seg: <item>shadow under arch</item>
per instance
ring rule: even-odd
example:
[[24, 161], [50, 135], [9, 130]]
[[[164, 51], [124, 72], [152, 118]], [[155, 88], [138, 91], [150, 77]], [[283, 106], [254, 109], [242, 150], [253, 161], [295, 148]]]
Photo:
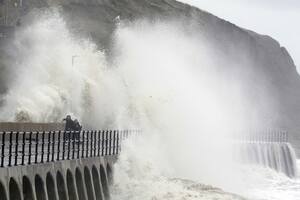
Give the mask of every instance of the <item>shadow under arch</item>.
[[110, 199], [109, 189], [106, 175], [104, 167], [101, 164], [100, 166], [100, 176], [103, 190], [104, 196], [106, 200]]
[[7, 196], [5, 188], [2, 183], [1, 181], [0, 184], [0, 200], [7, 200]]
[[77, 188], [78, 196], [79, 200], [86, 200], [85, 192], [84, 187], [83, 181], [82, 174], [79, 168], [76, 168], [75, 173], [76, 184]]
[[92, 175], [94, 186], [95, 193], [96, 197], [97, 200], [101, 200], [103, 199], [102, 192], [102, 187], [100, 182], [99, 175], [97, 168], [94, 165], [92, 168]]
[[45, 191], [44, 187], [44, 183], [42, 179], [39, 175], [36, 175], [35, 178], [35, 188], [36, 196], [37, 200], [47, 200]]
[[28, 177], [27, 176], [23, 176], [22, 183], [23, 181], [23, 196], [24, 200], [34, 200], [33, 190], [32, 188], [32, 184]]
[[70, 170], [68, 168], [67, 173], [67, 185], [69, 200], [77, 200], [76, 190], [73, 176]]
[[65, 186], [65, 182], [62, 174], [60, 173], [62, 172], [57, 171], [56, 178], [57, 186], [57, 190], [59, 198], [59, 200], [68, 200], [68, 199]]
[[12, 178], [10, 178], [9, 185], [9, 199], [12, 200], [21, 200], [21, 195], [19, 187], [16, 181]]
[[87, 192], [88, 200], [94, 200], [93, 186], [92, 183], [90, 172], [88, 168], [86, 167], [84, 167], [84, 176], [86, 187]]
[[107, 163], [106, 170], [107, 174], [108, 184], [111, 185], [113, 184], [113, 172], [111, 167], [109, 163]]
[[57, 200], [55, 187], [55, 183], [53, 177], [49, 171], [46, 176], [46, 185], [48, 197], [48, 200]]

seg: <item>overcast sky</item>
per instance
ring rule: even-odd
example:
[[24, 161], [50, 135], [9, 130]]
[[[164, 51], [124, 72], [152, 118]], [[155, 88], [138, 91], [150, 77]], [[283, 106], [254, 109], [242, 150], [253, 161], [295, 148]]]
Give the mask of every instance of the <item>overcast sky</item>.
[[179, 0], [181, 1], [196, 6], [213, 14], [219, 17], [229, 21], [241, 27], [252, 30], [261, 34], [269, 35], [274, 38], [283, 46], [287, 48], [293, 59], [298, 69], [298, 72], [300, 72], [300, 10], [300, 0]]

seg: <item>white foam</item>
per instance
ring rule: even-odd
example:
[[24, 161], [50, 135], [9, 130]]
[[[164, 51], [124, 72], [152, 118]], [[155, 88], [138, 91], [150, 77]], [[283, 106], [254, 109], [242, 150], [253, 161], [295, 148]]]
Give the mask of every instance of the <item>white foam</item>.
[[[80, 39], [71, 34], [64, 21], [57, 12], [51, 12], [38, 14], [37, 20], [20, 29], [12, 46], [14, 50], [14, 65], [11, 69], [11, 79], [8, 92], [4, 97], [5, 101], [0, 113], [0, 120], [26, 120], [38, 122], [60, 121], [66, 114], [71, 113], [82, 121], [86, 128], [123, 128], [138, 127], [143, 129], [143, 136], [139, 142], [125, 148], [116, 167], [115, 199], [182, 199], [209, 198], [209, 192], [196, 192], [177, 181], [170, 181], [171, 177], [188, 179], [221, 187], [230, 191], [245, 191], [243, 180], [233, 161], [233, 148], [226, 142], [232, 130], [242, 130], [252, 126], [266, 125], [268, 117], [261, 119], [256, 114], [272, 108], [271, 104], [261, 106], [249, 101], [244, 85], [252, 82], [238, 76], [243, 72], [227, 71], [224, 75], [214, 60], [223, 60], [222, 68], [230, 69], [229, 65], [238, 64], [215, 56], [213, 49], [199, 32], [192, 33], [182, 30], [181, 26], [175, 22], [156, 22], [140, 21], [127, 25], [120, 24], [114, 35], [113, 61], [108, 63], [104, 52], [98, 50], [95, 44], [87, 39]], [[212, 198], [224, 194], [213, 191]], [[260, 97], [261, 102], [266, 97]], [[73, 66], [72, 56], [75, 60]]]

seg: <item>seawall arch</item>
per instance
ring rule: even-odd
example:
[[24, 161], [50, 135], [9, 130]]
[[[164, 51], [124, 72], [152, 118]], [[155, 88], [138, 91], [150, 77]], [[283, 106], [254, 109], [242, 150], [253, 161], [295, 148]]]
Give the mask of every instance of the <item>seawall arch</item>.
[[36, 174], [38, 175], [35, 175], [35, 183], [36, 199], [39, 200], [47, 200], [46, 195], [44, 184], [44, 182], [42, 178], [41, 179], [40, 175]]
[[35, 200], [33, 191], [32, 184], [30, 180], [27, 176], [23, 176], [22, 185], [23, 183], [23, 196], [24, 200]]
[[4, 186], [2, 182], [0, 180], [0, 200], [7, 200], [7, 194]]
[[92, 182], [90, 171], [88, 168], [89, 167], [84, 167], [84, 178], [87, 191], [88, 200], [95, 200], [94, 188]]
[[105, 199], [110, 199], [109, 188], [108, 186], [107, 175], [104, 168], [102, 164], [100, 166], [100, 176], [103, 189], [103, 191]]
[[9, 200], [22, 200], [20, 189], [18, 184], [15, 180], [14, 178], [10, 178], [9, 183]]
[[63, 176], [61, 172], [59, 171], [57, 171], [56, 176], [57, 186], [56, 184], [59, 198], [59, 200], [69, 200], [67, 196], [66, 188], [65, 185], [65, 181]]
[[2, 144], [0, 160], [0, 200], [102, 200], [100, 199], [108, 200], [110, 196], [109, 191], [109, 186], [112, 181], [113, 168], [112, 167], [118, 158], [121, 148], [122, 141], [129, 137], [130, 130], [122, 131], [118, 130], [81, 131], [78, 137], [69, 138], [64, 136], [70, 134], [75, 134], [75, 132], [61, 131], [0, 131], [0, 143]]
[[293, 178], [297, 176], [296, 157], [293, 149], [289, 143], [269, 142], [262, 142], [258, 143], [252, 142], [247, 142], [241, 145], [240, 143], [239, 147], [241, 150], [240, 156], [242, 162], [248, 164], [256, 164], [276, 170], [278, 172], [283, 173], [289, 177]]
[[55, 184], [54, 179], [51, 173], [49, 171], [46, 176], [46, 186], [47, 190], [48, 200], [57, 200], [57, 198], [56, 193], [57, 195]]
[[0, 173], [0, 200], [89, 200], [88, 193], [93, 200], [110, 200], [108, 177], [111, 176], [107, 174], [110, 169], [107, 169], [107, 166], [111, 167], [117, 161], [117, 155], [115, 156], [107, 156], [91, 158], [82, 158], [78, 160], [65, 160], [61, 161], [27, 166], [19, 166], [7, 168], [1, 168]]
[[111, 185], [113, 184], [113, 173], [112, 168], [109, 163], [107, 163], [106, 168], [107, 176], [108, 184]]
[[69, 169], [68, 168], [66, 178], [67, 182], [67, 186], [68, 192], [69, 200], [78, 200], [77, 195], [76, 187], [75, 184], [74, 180], [73, 175]]
[[79, 200], [86, 200], [87, 198], [86, 192], [85, 190], [84, 183], [83, 179], [82, 174], [79, 168], [76, 168], [75, 172], [75, 176], [76, 184], [78, 195]]
[[103, 194], [102, 186], [100, 180], [99, 174], [97, 169], [93, 164], [92, 169], [92, 175], [94, 186], [96, 198], [98, 200], [102, 200], [104, 199]]

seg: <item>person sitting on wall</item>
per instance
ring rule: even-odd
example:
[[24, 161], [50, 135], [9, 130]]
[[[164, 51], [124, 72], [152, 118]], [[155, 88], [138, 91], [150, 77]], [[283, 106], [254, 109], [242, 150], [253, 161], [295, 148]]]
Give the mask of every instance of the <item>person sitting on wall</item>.
[[69, 114], [68, 116], [67, 114], [66, 118], [63, 119], [63, 121], [66, 121], [65, 126], [65, 131], [72, 131], [72, 130], [74, 126], [74, 122]]
[[80, 133], [82, 129], [82, 127], [77, 119], [74, 120], [74, 125], [73, 130], [75, 131], [74, 135], [75, 133], [75, 139], [78, 140], [79, 140]]
[[82, 127], [77, 119], [75, 119], [74, 122], [74, 128], [73, 126], [74, 131], [79, 131], [80, 132], [82, 128]]
[[63, 119], [63, 121], [66, 121], [65, 126], [65, 131], [69, 131], [67, 134], [66, 132], [64, 139], [66, 139], [64, 140], [71, 139], [71, 134], [70, 132], [73, 131], [74, 123], [74, 122], [69, 114], [68, 116], [67, 114], [66, 118]]

